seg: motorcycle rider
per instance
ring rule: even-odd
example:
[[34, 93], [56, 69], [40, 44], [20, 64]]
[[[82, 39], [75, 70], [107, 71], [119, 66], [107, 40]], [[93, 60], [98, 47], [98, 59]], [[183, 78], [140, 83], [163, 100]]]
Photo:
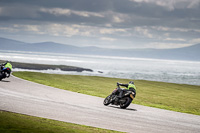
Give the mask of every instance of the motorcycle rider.
[[12, 70], [12, 66], [10, 62], [8, 61], [4, 62], [6, 63], [1, 64], [1, 70], [4, 68], [10, 68], [10, 70]]
[[133, 81], [131, 81], [127, 84], [118, 83], [117, 81], [117, 86], [123, 86], [127, 88], [128, 89], [119, 89], [119, 94], [116, 99], [116, 101], [117, 101], [122, 98], [122, 96], [123, 92], [130, 91], [131, 91], [135, 94], [133, 95], [135, 99], [136, 94], [136, 86], [135, 86]]

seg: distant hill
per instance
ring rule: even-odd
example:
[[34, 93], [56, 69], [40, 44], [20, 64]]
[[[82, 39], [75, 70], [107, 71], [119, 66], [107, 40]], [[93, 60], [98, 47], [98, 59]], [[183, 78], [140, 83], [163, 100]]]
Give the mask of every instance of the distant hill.
[[0, 50], [5, 50], [22, 51], [43, 52], [61, 53], [72, 54], [80, 54], [95, 55], [116, 56], [134, 57], [141, 58], [147, 58], [164, 59], [181, 60], [185, 60], [200, 61], [200, 44], [198, 44], [188, 47], [172, 49], [109, 49], [94, 47], [78, 47], [70, 45], [61, 44], [52, 42], [31, 43], [26, 43], [14, 40], [4, 38], [0, 38]]

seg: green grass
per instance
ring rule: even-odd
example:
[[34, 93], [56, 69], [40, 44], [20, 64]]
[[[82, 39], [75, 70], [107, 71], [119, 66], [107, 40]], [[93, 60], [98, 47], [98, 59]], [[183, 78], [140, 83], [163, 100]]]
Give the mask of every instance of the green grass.
[[81, 125], [69, 123], [53, 120], [42, 118], [25, 115], [14, 113], [2, 111], [0, 111], [0, 133], [95, 133], [114, 133], [118, 131], [115, 131], [97, 128]]
[[[133, 102], [137, 104], [154, 107], [181, 112], [193, 114], [200, 115], [200, 86], [178, 84], [159, 82], [140, 80], [134, 80], [137, 88], [137, 95]], [[104, 98], [112, 92], [115, 87], [116, 89], [116, 83], [119, 82], [124, 83], [128, 83], [131, 79], [125, 79], [111, 78], [92, 76], [69, 75], [63, 75], [49, 74], [30, 72], [15, 72], [14, 75], [24, 79], [39, 83], [58, 88], [62, 89], [90, 95], [96, 96]]]

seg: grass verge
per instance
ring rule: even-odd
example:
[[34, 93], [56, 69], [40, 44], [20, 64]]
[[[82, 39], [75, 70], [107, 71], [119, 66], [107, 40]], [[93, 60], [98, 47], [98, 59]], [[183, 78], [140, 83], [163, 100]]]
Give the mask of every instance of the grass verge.
[[[137, 88], [137, 96], [133, 102], [137, 104], [148, 106], [165, 109], [174, 111], [200, 115], [200, 86], [189, 85], [159, 82], [152, 81], [138, 80], [134, 80]], [[62, 89], [90, 95], [96, 96], [104, 98], [112, 92], [115, 87], [116, 89], [116, 83], [119, 82], [124, 83], [128, 83], [131, 79], [126, 79], [112, 78], [92, 76], [69, 75], [46, 74], [42, 73], [30, 72], [14, 72], [13, 75], [31, 81]]]
[[108, 130], [104, 129], [97, 128], [81, 125], [69, 123], [43, 118], [36, 117], [25, 115], [14, 113], [2, 111], [0, 111], [0, 132], [3, 133], [95, 133], [117, 133], [117, 131]]

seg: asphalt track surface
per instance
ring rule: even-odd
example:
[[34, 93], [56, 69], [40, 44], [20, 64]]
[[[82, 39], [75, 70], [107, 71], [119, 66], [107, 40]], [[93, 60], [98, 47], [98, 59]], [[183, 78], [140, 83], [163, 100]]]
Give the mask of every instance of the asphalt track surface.
[[159, 109], [148, 107], [132, 104], [126, 109], [121, 109], [116, 106], [103, 106], [103, 98], [96, 97], [77, 93], [59, 89], [31, 82], [17, 78], [13, 76], [0, 82], [0, 110], [4, 110], [19, 113], [52, 119], [62, 121], [79, 124], [108, 129], [125, 132], [136, 133], [200, 133], [200, 116], [176, 112]]

